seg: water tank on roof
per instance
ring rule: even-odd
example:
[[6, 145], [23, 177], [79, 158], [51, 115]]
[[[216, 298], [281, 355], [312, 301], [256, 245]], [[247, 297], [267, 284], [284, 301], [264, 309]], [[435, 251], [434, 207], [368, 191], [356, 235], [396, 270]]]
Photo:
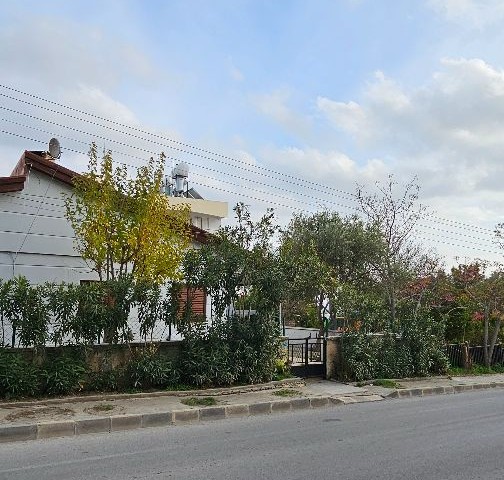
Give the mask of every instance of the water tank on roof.
[[181, 162], [175, 166], [172, 170], [172, 178], [174, 181], [174, 196], [183, 196], [184, 190], [187, 185], [187, 179], [189, 171], [188, 165], [184, 162]]

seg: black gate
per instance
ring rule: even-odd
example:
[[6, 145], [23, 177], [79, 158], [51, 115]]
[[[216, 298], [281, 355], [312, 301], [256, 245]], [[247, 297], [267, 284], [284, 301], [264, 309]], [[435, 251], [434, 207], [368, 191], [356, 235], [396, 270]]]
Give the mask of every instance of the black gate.
[[309, 337], [302, 339], [288, 339], [287, 343], [288, 359], [292, 374], [301, 377], [325, 377], [326, 367], [326, 340], [323, 338], [313, 338]]

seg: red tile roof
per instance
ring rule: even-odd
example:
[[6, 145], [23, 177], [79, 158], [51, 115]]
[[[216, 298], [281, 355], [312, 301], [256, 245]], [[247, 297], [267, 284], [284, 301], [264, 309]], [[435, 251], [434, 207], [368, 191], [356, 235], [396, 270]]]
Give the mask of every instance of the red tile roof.
[[32, 169], [48, 175], [61, 181], [69, 185], [73, 185], [73, 178], [79, 176], [79, 174], [62, 166], [54, 161], [43, 157], [44, 152], [39, 152], [25, 151], [9, 177], [0, 177], [0, 193], [9, 192], [22, 191], [30, 169]]

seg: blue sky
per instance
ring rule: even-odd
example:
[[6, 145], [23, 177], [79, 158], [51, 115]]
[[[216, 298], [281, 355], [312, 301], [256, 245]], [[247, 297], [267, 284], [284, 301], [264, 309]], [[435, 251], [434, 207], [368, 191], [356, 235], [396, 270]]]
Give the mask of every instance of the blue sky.
[[[344, 192], [353, 192], [357, 183], [373, 188], [374, 181], [382, 181], [392, 172], [400, 185], [416, 176], [422, 188], [421, 199], [438, 216], [419, 227], [419, 239], [449, 257], [495, 257], [491, 229], [504, 219], [503, 169], [504, 139], [504, 32], [504, 1], [488, 0], [191, 1], [21, 1], [0, 3], [0, 50], [1, 84], [159, 135], [154, 138], [123, 127], [105, 128], [89, 122], [41, 109], [45, 101], [32, 99], [33, 106], [18, 101], [29, 97], [0, 87], [0, 128], [12, 134], [0, 133], [0, 175], [7, 175], [24, 149], [42, 149], [47, 138], [58, 135], [66, 152], [60, 162], [79, 171], [85, 169], [86, 144], [95, 139], [100, 146], [114, 149], [115, 158], [137, 165], [151, 152], [165, 151], [173, 160], [191, 162], [191, 183], [208, 198], [250, 203], [256, 213], [272, 205], [284, 223], [293, 211], [340, 207], [343, 214], [350, 214], [354, 205]], [[167, 139], [172, 139], [227, 156], [187, 154]]]

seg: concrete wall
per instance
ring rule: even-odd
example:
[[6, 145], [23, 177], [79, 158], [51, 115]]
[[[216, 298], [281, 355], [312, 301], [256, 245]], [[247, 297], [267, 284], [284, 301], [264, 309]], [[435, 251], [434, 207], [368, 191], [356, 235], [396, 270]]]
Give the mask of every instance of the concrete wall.
[[285, 326], [285, 336], [291, 339], [299, 339], [312, 338], [316, 338], [320, 336], [320, 330], [315, 328], [293, 327], [289, 327]]
[[[129, 343], [131, 344], [108, 345], [109, 344], [96, 345], [85, 347], [85, 353], [87, 364], [92, 372], [96, 372], [105, 369], [124, 367], [134, 355], [145, 347], [145, 343]], [[42, 350], [36, 350], [32, 348], [19, 348], [9, 349], [9, 352], [21, 352], [29, 360], [35, 359], [36, 363], [40, 364], [48, 357], [66, 352], [78, 351], [84, 348], [77, 346], [66, 346], [62, 347], [47, 347]], [[165, 355], [173, 361], [179, 356], [181, 349], [181, 341], [171, 341], [169, 342], [158, 342], [154, 344], [160, 354]]]
[[326, 345], [326, 378], [329, 379], [338, 377], [338, 371], [342, 361], [341, 352], [341, 336], [333, 336], [327, 338]]
[[175, 204], [173, 205], [184, 204], [189, 205], [191, 209], [191, 221], [195, 226], [211, 232], [215, 231], [220, 227], [222, 218], [226, 218], [228, 214], [228, 206], [227, 202], [216, 201], [201, 199], [196, 199], [181, 197], [169, 197], [170, 203]]

